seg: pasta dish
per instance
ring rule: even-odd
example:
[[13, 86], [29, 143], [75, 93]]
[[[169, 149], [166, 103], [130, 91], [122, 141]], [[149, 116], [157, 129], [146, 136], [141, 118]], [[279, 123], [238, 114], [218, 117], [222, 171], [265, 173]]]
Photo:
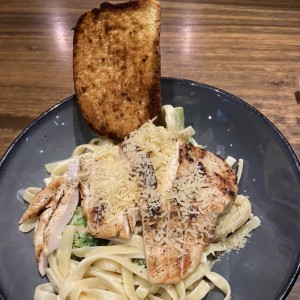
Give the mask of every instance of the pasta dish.
[[165, 126], [155, 126], [151, 120], [132, 133], [121, 143], [102, 137], [95, 138], [87, 144], [77, 146], [69, 158], [45, 165], [50, 177], [45, 179], [46, 188], [28, 187], [23, 198], [30, 204], [21, 219], [20, 231], [25, 232], [34, 231], [34, 249], [38, 270], [42, 276], [46, 275], [49, 282], [36, 287], [34, 299], [52, 300], [135, 299], [179, 299], [196, 300], [204, 298], [212, 289], [219, 289], [224, 295], [224, 299], [231, 299], [231, 288], [226, 279], [212, 269], [214, 264], [224, 253], [244, 247], [249, 234], [260, 225], [259, 217], [253, 216], [250, 200], [238, 192], [238, 183], [242, 173], [243, 161], [229, 157], [223, 159], [197, 144], [193, 138], [194, 130], [190, 127], [184, 128], [183, 110], [167, 105], [163, 107]]

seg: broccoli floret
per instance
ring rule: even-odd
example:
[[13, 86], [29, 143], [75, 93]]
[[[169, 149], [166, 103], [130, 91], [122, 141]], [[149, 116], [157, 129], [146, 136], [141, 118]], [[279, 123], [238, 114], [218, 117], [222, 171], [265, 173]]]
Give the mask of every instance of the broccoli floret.
[[87, 223], [85, 218], [84, 217], [82, 213], [81, 207], [77, 207], [73, 216], [70, 222], [69, 223], [70, 225], [81, 226], [86, 227]]
[[89, 247], [98, 246], [106, 246], [108, 243], [108, 241], [106, 240], [95, 238], [89, 235], [84, 232], [76, 232], [74, 236], [73, 243], [73, 248]]
[[134, 258], [132, 260], [133, 263], [139, 266], [142, 266], [146, 268], [146, 261], [144, 259], [140, 259]]
[[83, 232], [82, 233], [76, 232], [74, 236], [73, 243], [73, 248], [79, 248], [89, 246], [89, 247], [96, 246], [97, 246], [97, 242], [96, 239], [91, 236], [90, 236]]
[[[73, 239], [73, 248], [89, 247], [98, 246], [104, 246], [108, 244], [108, 241], [106, 240], [95, 238], [85, 233], [84, 230], [79, 230], [79, 232], [76, 232]], [[82, 213], [81, 207], [77, 207], [75, 212], [69, 224], [72, 225], [79, 227], [84, 227], [84, 229], [87, 225], [86, 219], [84, 217]]]

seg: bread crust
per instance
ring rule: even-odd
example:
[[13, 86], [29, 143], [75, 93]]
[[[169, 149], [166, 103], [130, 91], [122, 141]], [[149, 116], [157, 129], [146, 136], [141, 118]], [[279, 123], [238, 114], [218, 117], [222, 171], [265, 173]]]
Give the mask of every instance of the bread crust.
[[93, 130], [99, 134], [122, 140], [132, 131], [138, 128], [144, 123], [156, 117], [156, 122], [161, 123], [161, 94], [160, 79], [161, 75], [160, 62], [160, 6], [158, 0], [140, 0], [116, 4], [102, 3], [99, 8], [95, 8], [85, 13], [80, 17], [74, 30], [73, 51], [73, 66], [74, 86], [78, 105], [84, 118]]

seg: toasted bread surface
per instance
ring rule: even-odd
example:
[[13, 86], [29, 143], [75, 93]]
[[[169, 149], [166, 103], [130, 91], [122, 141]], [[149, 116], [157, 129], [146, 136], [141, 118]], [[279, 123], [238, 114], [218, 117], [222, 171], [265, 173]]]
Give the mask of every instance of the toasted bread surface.
[[74, 38], [73, 57], [74, 84], [77, 101], [83, 116], [93, 130], [102, 135], [106, 135], [114, 138], [121, 139], [150, 119], [157, 117], [157, 121], [160, 121], [161, 102], [160, 95], [160, 50], [159, 46], [160, 30], [160, 6], [158, 0], [139, 0], [116, 4], [102, 3], [100, 7], [87, 12], [80, 17], [75, 28]]

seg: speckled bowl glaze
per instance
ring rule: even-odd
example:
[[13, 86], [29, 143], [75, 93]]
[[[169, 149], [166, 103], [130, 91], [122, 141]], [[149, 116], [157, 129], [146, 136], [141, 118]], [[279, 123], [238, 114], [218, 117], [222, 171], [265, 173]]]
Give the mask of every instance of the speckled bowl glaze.
[[[191, 125], [196, 131], [195, 139], [210, 150], [224, 157], [230, 155], [236, 158], [243, 158], [245, 163], [244, 172], [239, 185], [239, 192], [249, 196], [252, 203], [253, 213], [261, 219], [261, 227], [254, 231], [243, 249], [223, 256], [220, 262], [215, 264], [214, 270], [222, 274], [229, 281], [232, 291], [232, 298], [236, 300], [270, 299], [282, 299], [286, 297], [299, 273], [300, 251], [300, 172], [299, 161], [286, 140], [274, 125], [258, 111], [240, 99], [219, 89], [200, 83], [175, 78], [162, 78], [162, 102], [185, 108], [186, 126]], [[44, 167], [45, 163], [63, 159], [69, 157], [76, 146], [87, 142], [95, 135], [84, 122], [77, 108], [74, 97], [71, 96], [50, 109], [40, 116], [21, 133], [6, 152], [0, 163], [0, 293], [5, 300], [33, 299], [35, 286], [47, 280], [39, 276], [35, 263], [32, 239], [32, 233], [24, 234], [18, 231], [18, 222], [26, 206], [22, 198], [22, 193], [27, 186], [43, 186], [43, 180], [47, 175]], [[212, 291], [206, 299], [223, 299], [223, 295], [217, 291]]]

